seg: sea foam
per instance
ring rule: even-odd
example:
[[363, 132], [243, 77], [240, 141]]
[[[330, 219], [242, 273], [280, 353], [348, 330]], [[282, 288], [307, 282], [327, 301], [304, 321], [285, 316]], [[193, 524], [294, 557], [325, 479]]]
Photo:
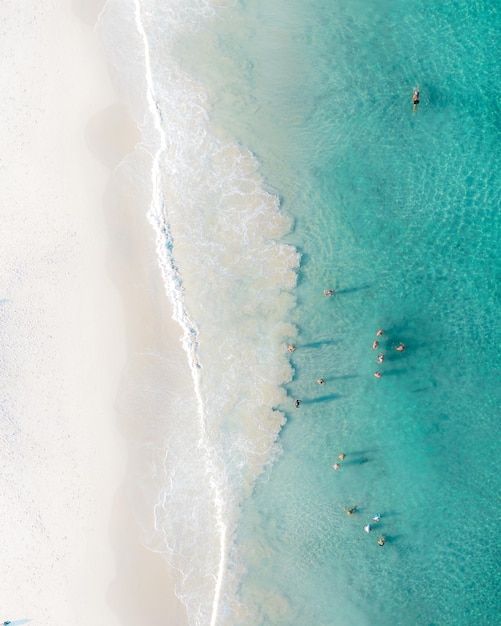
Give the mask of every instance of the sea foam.
[[158, 259], [167, 293], [173, 305], [174, 317], [184, 331], [182, 341], [193, 379], [192, 397], [178, 396], [165, 407], [164, 419], [170, 436], [150, 443], [157, 449], [158, 462], [150, 479], [157, 489], [154, 506], [155, 549], [161, 551], [180, 574], [178, 593], [186, 605], [191, 624], [230, 624], [242, 610], [236, 597], [240, 570], [234, 536], [240, 502], [250, 493], [256, 478], [278, 453], [277, 437], [285, 416], [276, 409], [286, 398], [282, 385], [292, 377], [284, 345], [295, 329], [284, 321], [294, 302], [292, 294], [299, 260], [297, 250], [279, 241], [292, 228], [289, 219], [281, 212], [277, 196], [265, 189], [256, 158], [233, 139], [211, 129], [210, 104], [204, 87], [183, 71], [173, 52], [177, 35], [205, 28], [219, 7], [208, 0], [185, 2], [146, 2], [109, 0], [97, 24], [118, 88], [142, 132], [142, 141], [126, 166], [136, 163], [142, 184], [150, 193], [149, 207], [143, 209], [155, 231]]

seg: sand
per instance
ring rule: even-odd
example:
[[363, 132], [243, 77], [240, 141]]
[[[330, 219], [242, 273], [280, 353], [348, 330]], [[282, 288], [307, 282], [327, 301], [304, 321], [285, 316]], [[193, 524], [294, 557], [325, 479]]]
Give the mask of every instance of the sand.
[[[122, 263], [132, 240], [137, 266], [154, 275], [149, 282], [150, 301], [163, 302], [161, 281], [153, 266], [147, 227], [138, 233], [128, 215], [111, 218], [103, 203], [112, 169], [133, 146], [138, 135], [112, 90], [102, 52], [92, 27], [103, 2], [43, 3], [33, 0], [20, 5], [12, 0], [1, 3], [0, 14], [3, 41], [0, 170], [2, 181], [2, 212], [0, 258], [0, 417], [1, 532], [0, 620], [32, 619], [34, 624], [138, 624], [138, 618], [151, 625], [186, 623], [184, 611], [174, 595], [174, 580], [163, 559], [144, 547], [128, 490], [131, 468], [129, 443], [116, 408], [131, 352], [144, 347], [146, 339], [131, 322], [135, 315], [128, 312], [131, 290], [124, 290], [130, 265]], [[166, 303], [151, 319], [147, 339], [150, 350], [155, 337], [159, 337], [158, 353], [178, 343], [179, 329], [161, 318], [169, 310]]]

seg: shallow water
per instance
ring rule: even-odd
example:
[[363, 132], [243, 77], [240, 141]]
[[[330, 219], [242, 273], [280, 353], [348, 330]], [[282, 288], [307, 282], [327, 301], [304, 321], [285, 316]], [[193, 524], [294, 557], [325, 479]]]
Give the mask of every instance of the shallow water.
[[[194, 436], [184, 438], [172, 458], [193, 460], [189, 440], [198, 441], [196, 457], [206, 469], [201, 477], [192, 467], [186, 476], [166, 461], [160, 534], [177, 539], [169, 558], [186, 574], [181, 593], [192, 609], [192, 623], [296, 625], [379, 624], [467, 625], [496, 623], [501, 608], [497, 501], [501, 482], [495, 467], [499, 452], [499, 372], [500, 114], [495, 83], [499, 67], [499, 13], [495, 2], [433, 2], [277, 1], [256, 0], [210, 9], [195, 26], [179, 28], [168, 47], [162, 35], [173, 26], [153, 1], [145, 12], [155, 95], [149, 109], [162, 141], [145, 122], [146, 147], [159, 158], [159, 212], [153, 212], [159, 235], [159, 252], [170, 296], [176, 301], [194, 373], [196, 400], [165, 414], [172, 428], [182, 422]], [[379, 342], [385, 361], [377, 365], [372, 343], [379, 327], [387, 331]], [[362, 530], [376, 512], [383, 516], [369, 535]], [[418, 82], [422, 100], [414, 113], [410, 98]], [[290, 356], [293, 378], [286, 362], [288, 340], [298, 347]], [[297, 285], [294, 289], [295, 248], [301, 255]], [[248, 487], [262, 467], [267, 468], [249, 497]], [[272, 443], [286, 417], [277, 442], [283, 453], [270, 469], [278, 447]], [[341, 451], [347, 455], [337, 473], [331, 468]], [[349, 518], [343, 508], [357, 505], [357, 513]], [[384, 548], [377, 545], [379, 535], [387, 537]], [[197, 16], [203, 1], [192, 5]]]

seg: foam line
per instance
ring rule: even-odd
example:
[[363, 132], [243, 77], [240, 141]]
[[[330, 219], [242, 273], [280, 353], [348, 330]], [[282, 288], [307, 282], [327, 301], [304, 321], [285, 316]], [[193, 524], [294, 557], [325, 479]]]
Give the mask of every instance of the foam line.
[[146, 95], [149, 112], [159, 139], [159, 144], [154, 153], [150, 152], [152, 159], [151, 179], [152, 187], [152, 199], [148, 218], [156, 232], [157, 253], [162, 261], [161, 267], [168, 294], [172, 301], [174, 309], [174, 318], [183, 328], [183, 346], [187, 354], [194, 384], [197, 401], [201, 439], [201, 445], [205, 452], [205, 460], [216, 513], [216, 527], [219, 532], [219, 549], [220, 553], [211, 615], [210, 625], [214, 626], [218, 623], [219, 609], [227, 557], [227, 538], [228, 530], [223, 518], [223, 499], [217, 476], [224, 475], [221, 468], [215, 468], [216, 451], [209, 442], [204, 405], [201, 392], [199, 371], [201, 366], [198, 356], [198, 333], [196, 325], [191, 319], [183, 303], [183, 284], [172, 253], [173, 240], [165, 213], [165, 204], [161, 186], [161, 172], [160, 168], [161, 158], [167, 147], [161, 124], [161, 113], [157, 104], [151, 67], [149, 42], [142, 22], [140, 0], [134, 0], [136, 28], [143, 42], [145, 59], [145, 73], [147, 89]]

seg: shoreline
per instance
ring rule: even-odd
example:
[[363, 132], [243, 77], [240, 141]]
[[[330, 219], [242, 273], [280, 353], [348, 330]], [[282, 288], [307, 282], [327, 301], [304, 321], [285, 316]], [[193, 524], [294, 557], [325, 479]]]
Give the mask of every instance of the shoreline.
[[[139, 156], [136, 152], [128, 155], [115, 171], [109, 182], [105, 207], [105, 215], [110, 233], [121, 233], [114, 241], [109, 260], [109, 272], [119, 292], [125, 314], [126, 364], [121, 374], [115, 409], [118, 429], [127, 443], [128, 455], [125, 477], [116, 493], [109, 528], [110, 539], [119, 568], [108, 593], [110, 604], [120, 616], [121, 624], [132, 626], [143, 619], [153, 626], [162, 626], [167, 623], [183, 626], [188, 624], [185, 607], [175, 595], [175, 575], [165, 558], [146, 546], [155, 540], [153, 529], [153, 509], [158, 496], [153, 483], [144, 486], [143, 473], [158, 461], [155, 455], [158, 442], [153, 437], [161, 433], [160, 444], [170, 433], [162, 432], [163, 414], [175, 387], [177, 394], [185, 387], [188, 395], [192, 380], [185, 354], [180, 341], [182, 329], [172, 318], [172, 308], [165, 291], [156, 254], [154, 230], [148, 222], [146, 213], [147, 203], [146, 190], [135, 183]], [[142, 589], [143, 603], [136, 602], [131, 598], [138, 588]], [[124, 127], [122, 132], [135, 134], [133, 128]], [[144, 206], [144, 214], [137, 209]], [[144, 584], [147, 576], [149, 585]]]

